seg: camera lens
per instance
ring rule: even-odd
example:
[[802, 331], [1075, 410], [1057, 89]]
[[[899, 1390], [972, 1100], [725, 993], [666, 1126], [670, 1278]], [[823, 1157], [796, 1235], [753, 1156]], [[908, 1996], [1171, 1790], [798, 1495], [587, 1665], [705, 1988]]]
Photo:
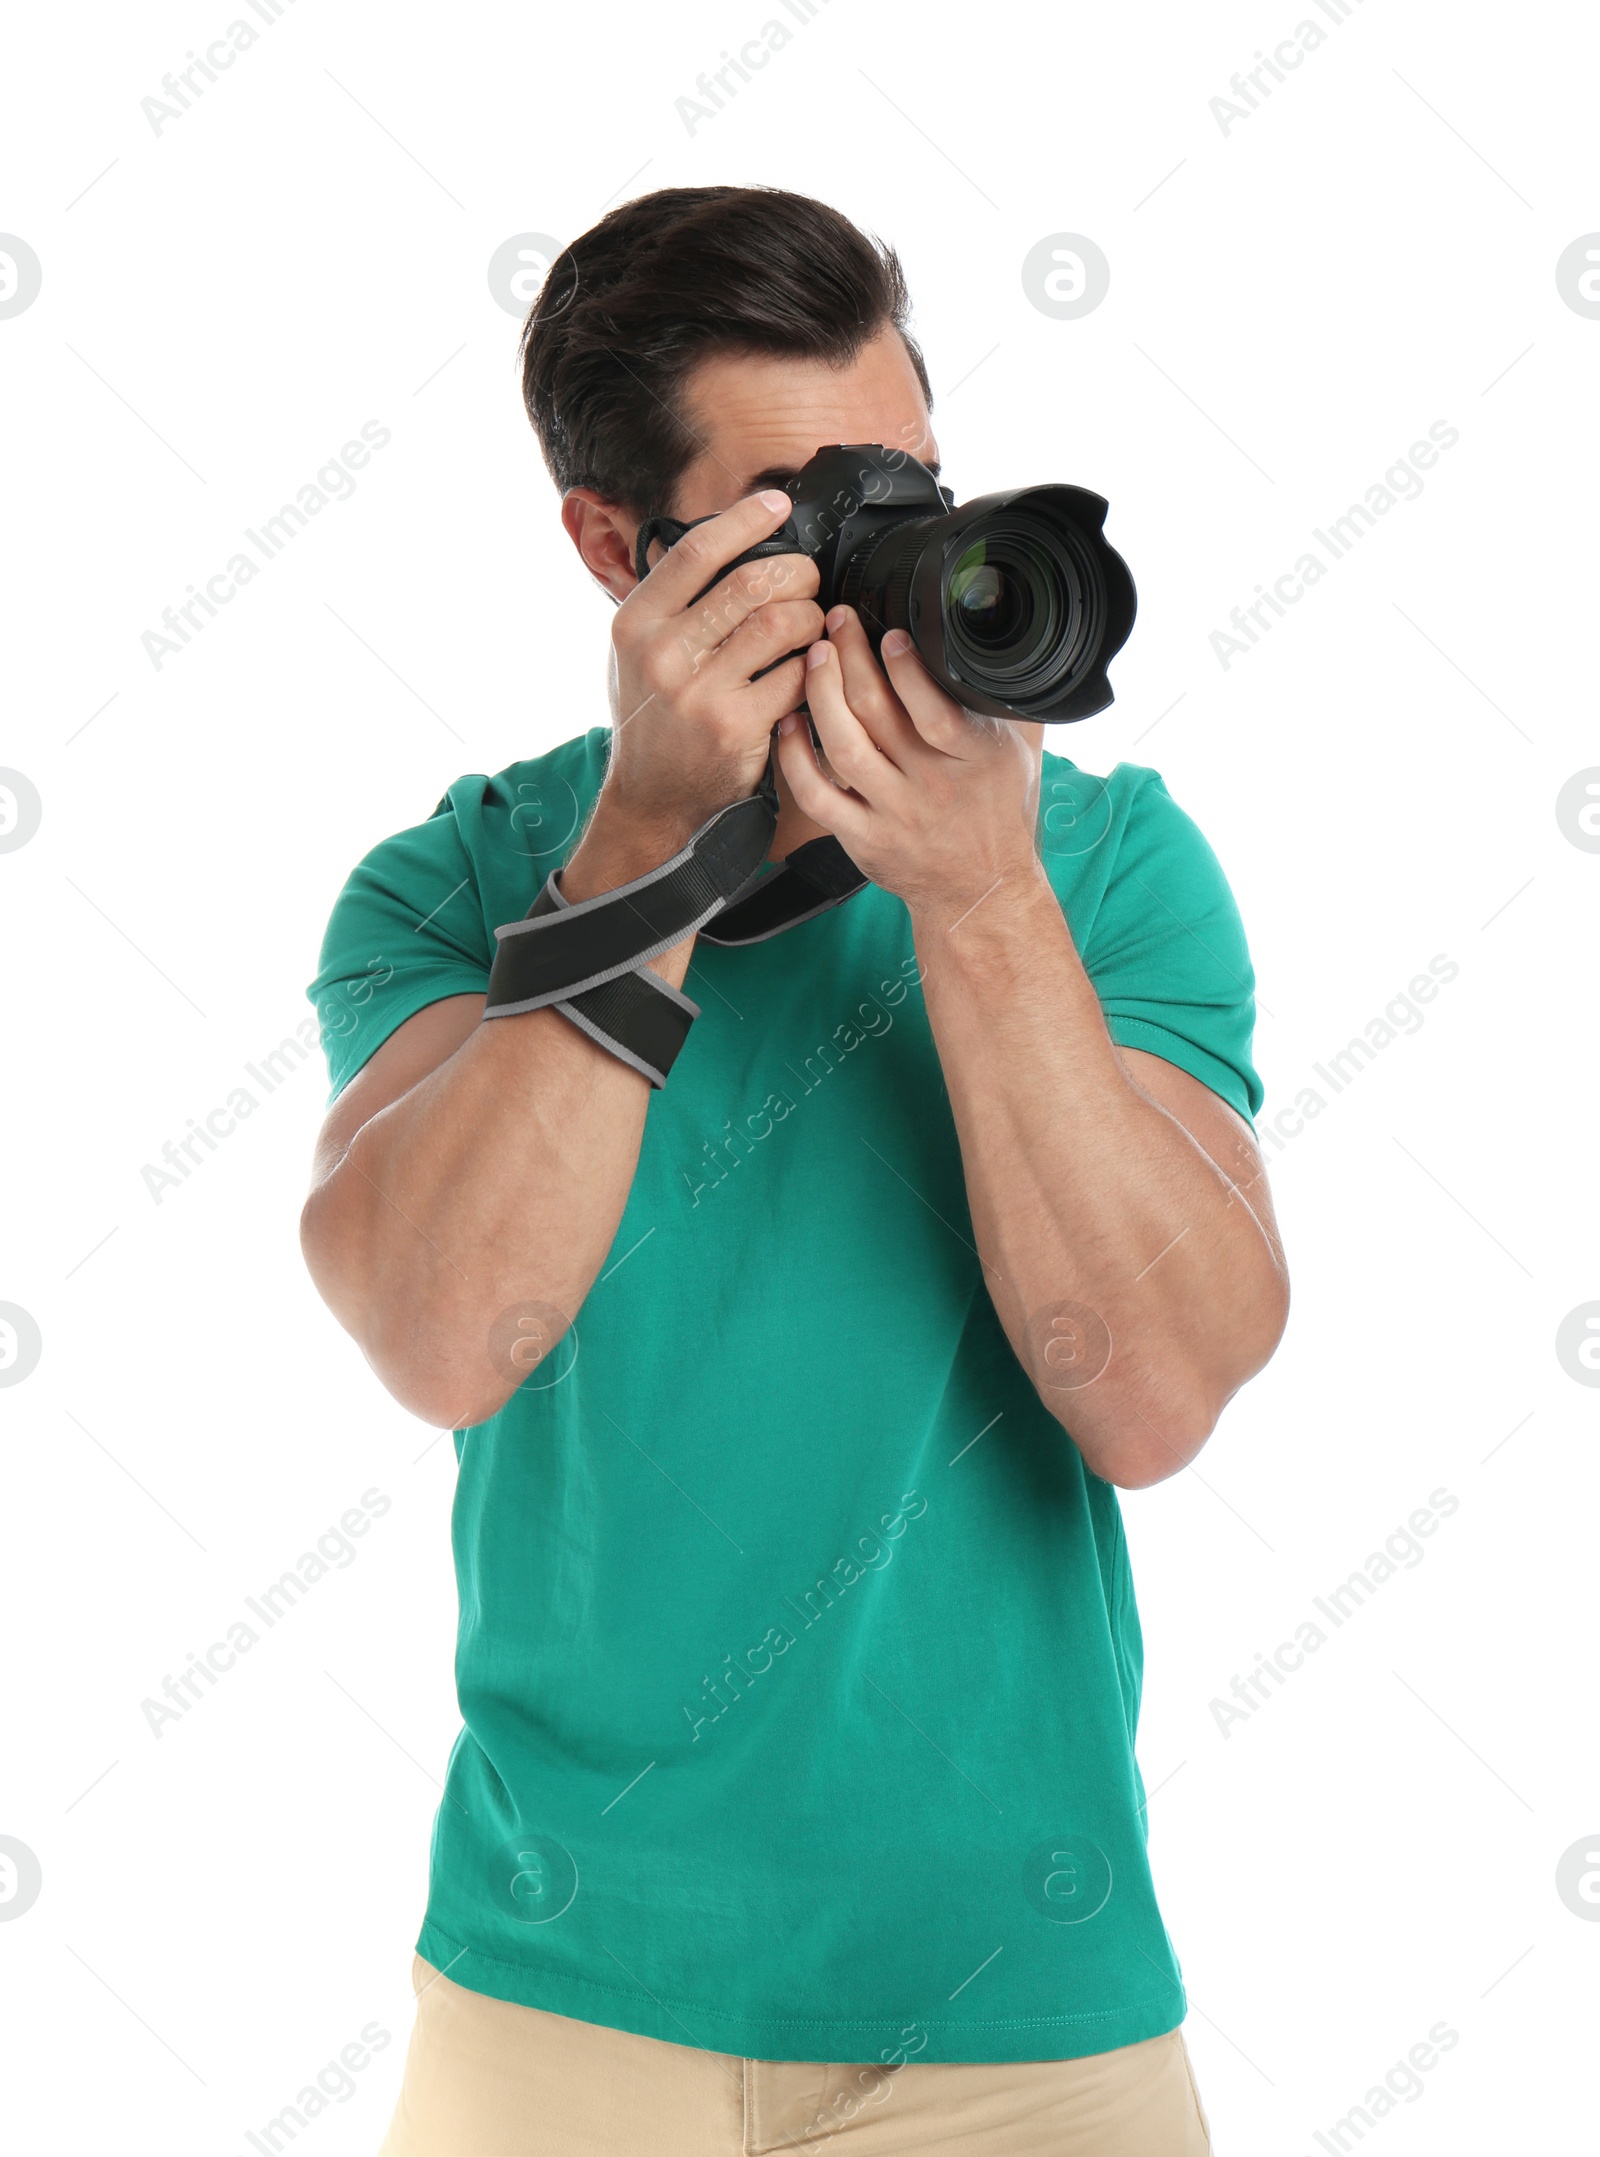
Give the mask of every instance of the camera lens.
[[945, 574], [944, 607], [949, 653], [957, 669], [975, 686], [1008, 702], [1026, 699], [1059, 681], [1069, 669], [1082, 639], [1084, 586], [1062, 544], [1026, 513], [996, 516], [968, 535], [962, 553]]
[[1028, 602], [1024, 587], [1002, 567], [984, 560], [985, 548], [980, 544], [951, 572], [950, 603], [959, 613], [961, 631], [974, 642], [993, 648], [1015, 636]]
[[991, 715], [1054, 721], [1084, 718], [1112, 701], [1105, 669], [1132, 629], [1136, 600], [1126, 566], [1104, 539], [1105, 500], [1082, 489], [1050, 486], [985, 497], [939, 515], [892, 513], [837, 556], [819, 603], [855, 606], [874, 641], [891, 629], [906, 631], [934, 680], [966, 708]]

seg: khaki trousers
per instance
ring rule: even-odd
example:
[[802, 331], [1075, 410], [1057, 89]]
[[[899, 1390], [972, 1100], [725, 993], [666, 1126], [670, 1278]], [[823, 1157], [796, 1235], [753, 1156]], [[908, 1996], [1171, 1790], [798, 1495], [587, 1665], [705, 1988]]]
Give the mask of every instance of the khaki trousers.
[[742, 2059], [627, 2033], [488, 1997], [458, 1986], [418, 1956], [412, 1966], [417, 2005], [400, 2098], [379, 2157], [766, 2157], [766, 2153], [867, 2157], [934, 2151], [945, 2157], [1209, 2157], [1211, 2142], [1180, 2030], [1118, 2050], [1078, 2059], [1010, 2064], [819, 2065]]

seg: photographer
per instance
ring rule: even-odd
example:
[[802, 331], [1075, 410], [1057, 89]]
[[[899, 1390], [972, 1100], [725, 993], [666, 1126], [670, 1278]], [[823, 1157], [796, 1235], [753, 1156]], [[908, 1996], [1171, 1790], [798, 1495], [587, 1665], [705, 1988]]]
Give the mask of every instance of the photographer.
[[[1181, 2036], [1185, 1997], [1151, 1884], [1134, 1744], [1142, 1649], [1116, 1495], [1183, 1469], [1282, 1333], [1288, 1284], [1254, 1134], [1253, 971], [1228, 885], [1201, 833], [1145, 767], [1092, 779], [1045, 749], [1042, 725], [973, 715], [935, 682], [903, 634], [874, 639], [798, 551], [726, 569], [794, 511], [784, 487], [826, 444], [891, 444], [937, 473], [928, 384], [896, 259], [822, 204], [767, 189], [663, 190], [617, 209], [553, 264], [524, 335], [524, 395], [583, 565], [613, 600], [610, 722], [495, 776], [458, 778], [432, 816], [370, 852], [336, 902], [313, 986], [334, 1084], [302, 1230], [316, 1286], [398, 1402], [456, 1435], [460, 1710], [415, 1968], [419, 2008], [388, 2157], [623, 2151], [670, 2157], [794, 2148], [1181, 2155], [1210, 2147]], [[498, 929], [524, 921], [553, 870], [552, 906], [580, 906], [649, 876], [761, 781], [777, 728], [775, 862], [831, 835], [870, 882], [777, 935], [739, 945], [688, 935], [647, 962], [690, 1027], [664, 1085], [554, 1005], [487, 1016]], [[665, 512], [694, 527], [636, 577], [639, 525]]]

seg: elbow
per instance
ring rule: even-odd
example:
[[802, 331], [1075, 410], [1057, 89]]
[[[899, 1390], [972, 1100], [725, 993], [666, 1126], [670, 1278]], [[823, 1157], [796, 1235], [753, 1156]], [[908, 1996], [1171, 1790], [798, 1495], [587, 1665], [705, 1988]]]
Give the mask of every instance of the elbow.
[[1289, 1304], [1287, 1276], [1279, 1268], [1266, 1292], [1257, 1296], [1235, 1326], [1230, 1339], [1207, 1353], [1182, 1353], [1172, 1345], [1122, 1362], [1114, 1358], [1091, 1384], [1072, 1392], [1036, 1382], [1041, 1400], [1078, 1447], [1087, 1467], [1102, 1480], [1125, 1489], [1149, 1488], [1188, 1467], [1214, 1433], [1227, 1402], [1270, 1361], [1286, 1328]]
[[1046, 1403], [1077, 1444], [1089, 1468], [1103, 1480], [1125, 1489], [1143, 1489], [1166, 1480], [1188, 1467], [1213, 1435], [1228, 1402], [1268, 1359], [1272, 1348], [1229, 1372], [1193, 1370], [1183, 1375], [1145, 1373], [1142, 1382], [1127, 1383], [1098, 1403], [1086, 1404], [1099, 1414], [1082, 1414], [1074, 1395], [1057, 1395]]
[[342, 1327], [366, 1349], [364, 1318], [367, 1302], [360, 1224], [352, 1220], [349, 1203], [336, 1174], [314, 1187], [300, 1211], [299, 1238], [302, 1259], [318, 1295]]
[[1115, 1421], [1086, 1440], [1074, 1436], [1087, 1466], [1102, 1480], [1126, 1490], [1149, 1488], [1170, 1478], [1191, 1464], [1215, 1430], [1221, 1404], [1197, 1399], [1182, 1403], [1175, 1401], [1158, 1405], [1155, 1416], [1138, 1411], [1125, 1420]]
[[382, 1367], [369, 1355], [367, 1360], [393, 1399], [405, 1410], [434, 1431], [465, 1431], [488, 1421], [504, 1404], [503, 1399], [483, 1400], [466, 1398], [464, 1389], [438, 1385], [427, 1372]]
[[[419, 1272], [408, 1254], [398, 1254], [379, 1241], [367, 1189], [357, 1184], [342, 1197], [337, 1171], [312, 1190], [300, 1213], [300, 1242], [304, 1261], [321, 1298], [396, 1404], [435, 1430], [467, 1430], [491, 1420], [543, 1359], [555, 1353], [573, 1323], [557, 1297], [576, 1309], [583, 1299], [563, 1282], [550, 1293], [485, 1308], [480, 1293], [457, 1268]], [[570, 1349], [559, 1360], [563, 1377], [573, 1361]]]
[[1143, 1490], [1167, 1480], [1191, 1464], [1211, 1432], [1205, 1429], [1190, 1437], [1174, 1441], [1170, 1446], [1151, 1446], [1133, 1437], [1109, 1450], [1109, 1456], [1100, 1466], [1091, 1460], [1087, 1463], [1101, 1479], [1124, 1490]]
[[1077, 1447], [1087, 1468], [1101, 1480], [1123, 1489], [1144, 1489], [1168, 1479], [1190, 1465], [1214, 1431], [1228, 1396], [1199, 1382], [1181, 1388], [1169, 1382], [1159, 1386], [1148, 1383], [1137, 1388], [1122, 1387], [1096, 1401], [1092, 1396], [1099, 1386], [1076, 1393], [1041, 1393], [1045, 1405]]
[[474, 1355], [460, 1330], [448, 1330], [401, 1308], [390, 1309], [380, 1301], [351, 1331], [370, 1369], [400, 1407], [434, 1430], [463, 1430], [482, 1424], [500, 1411], [522, 1374], [501, 1375], [488, 1354]]
[[301, 1209], [298, 1227], [300, 1249], [308, 1274], [322, 1299], [344, 1324], [343, 1299], [339, 1291], [347, 1270], [340, 1261], [334, 1229], [332, 1178], [312, 1188]]
[[460, 1358], [445, 1355], [428, 1327], [403, 1308], [404, 1298], [392, 1287], [386, 1291], [369, 1279], [361, 1226], [350, 1222], [339, 1198], [336, 1177], [329, 1177], [311, 1192], [300, 1214], [299, 1233], [303, 1261], [320, 1297], [390, 1396], [406, 1411], [435, 1430], [468, 1428], [494, 1414], [503, 1401], [489, 1398], [494, 1372], [467, 1373]]

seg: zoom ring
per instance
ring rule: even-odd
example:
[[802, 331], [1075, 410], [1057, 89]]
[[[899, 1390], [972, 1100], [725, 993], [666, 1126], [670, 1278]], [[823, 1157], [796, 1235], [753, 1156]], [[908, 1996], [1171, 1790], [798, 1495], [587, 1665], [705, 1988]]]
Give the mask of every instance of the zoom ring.
[[[869, 633], [878, 639], [895, 625], [910, 630], [909, 605], [911, 583], [925, 537], [938, 520], [929, 516], [897, 524], [875, 544], [862, 545], [847, 560], [839, 591], [839, 601], [856, 609]], [[882, 583], [873, 575], [876, 568]]]

